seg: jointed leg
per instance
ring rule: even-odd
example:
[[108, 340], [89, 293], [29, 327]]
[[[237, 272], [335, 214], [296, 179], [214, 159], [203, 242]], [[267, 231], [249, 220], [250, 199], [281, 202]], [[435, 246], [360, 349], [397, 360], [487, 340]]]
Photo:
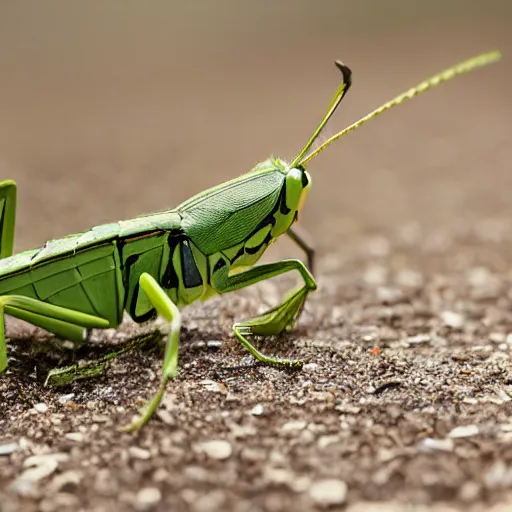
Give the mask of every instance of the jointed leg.
[[289, 228], [286, 233], [291, 239], [294, 242], [305, 252], [307, 260], [307, 267], [311, 274], [314, 274], [314, 266], [315, 250], [312, 245], [309, 239], [309, 236], [305, 230], [298, 224], [294, 224], [294, 226]]
[[156, 410], [164, 394], [166, 385], [168, 380], [177, 374], [178, 364], [178, 358], [179, 338], [181, 323], [181, 315], [178, 308], [166, 294], [154, 278], [144, 272], [140, 277], [139, 282], [141, 288], [157, 311], [159, 315], [169, 322], [170, 325], [168, 339], [166, 345], [162, 374], [160, 385], [156, 394], [146, 406], [144, 411], [141, 417], [122, 429], [125, 431], [135, 431], [144, 425], [151, 417]]
[[261, 265], [229, 277], [227, 266], [222, 267], [213, 275], [212, 286], [220, 293], [225, 293], [239, 289], [293, 270], [298, 270], [304, 281], [304, 286], [294, 291], [278, 306], [250, 320], [234, 324], [233, 329], [235, 334], [245, 348], [250, 351], [253, 356], [262, 362], [297, 367], [302, 365], [301, 361], [296, 361], [266, 356], [259, 351], [248, 341], [247, 336], [254, 335], [277, 335], [281, 333], [288, 327], [293, 326], [301, 311], [309, 292], [316, 289], [316, 284], [311, 274], [302, 262], [298, 260], [285, 260], [285, 261]]
[[107, 328], [109, 324], [108, 320], [50, 304], [28, 297], [12, 295], [0, 296], [0, 373], [4, 371], [7, 365], [6, 343], [5, 338], [4, 315], [7, 314], [40, 327], [56, 335], [79, 344], [82, 342], [84, 329], [89, 328]]
[[1, 182], [0, 183], [0, 258], [2, 259], [11, 256], [13, 252], [16, 208], [16, 183], [11, 180], [6, 180]]

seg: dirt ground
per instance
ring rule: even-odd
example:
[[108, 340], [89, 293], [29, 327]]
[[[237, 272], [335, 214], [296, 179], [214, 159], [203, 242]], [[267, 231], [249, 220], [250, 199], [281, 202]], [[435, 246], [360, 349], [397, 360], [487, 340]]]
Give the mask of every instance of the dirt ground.
[[[84, 7], [51, 12], [40, 5], [0, 7], [1, 84], [0, 173], [19, 182], [17, 250], [94, 225], [169, 207], [198, 191], [239, 174], [273, 153], [291, 159], [313, 129], [339, 79], [331, 62], [339, 57], [353, 68], [353, 85], [328, 134], [427, 76], [476, 53], [499, 48], [506, 54], [501, 62], [439, 88], [361, 128], [309, 164], [314, 186], [300, 221], [316, 243], [318, 290], [310, 297], [296, 330], [260, 345], [268, 353], [304, 360], [303, 371], [290, 372], [255, 364], [231, 334], [231, 324], [274, 304], [296, 280], [276, 280], [184, 310], [179, 376], [171, 383], [159, 414], [137, 435], [118, 432], [156, 388], [163, 352], [156, 335], [110, 364], [103, 374], [59, 389], [43, 386], [48, 369], [73, 361], [71, 352], [48, 350], [44, 335], [24, 325], [9, 323], [11, 367], [0, 379], [0, 511], [79, 511], [141, 510], [269, 512], [330, 509], [363, 512], [512, 510], [512, 174], [509, 154], [511, 127], [510, 8], [508, 2], [430, 2], [422, 8], [398, 1], [379, 3], [326, 2], [321, 13], [307, 2], [257, 3], [246, 13], [237, 3], [226, 0], [201, 15], [163, 5], [143, 11], [129, 1], [123, 14]], [[91, 343], [76, 353], [76, 360], [97, 359], [135, 336], [154, 332], [160, 323], [137, 327], [127, 321], [117, 332], [95, 332]], [[301, 255], [287, 240], [272, 247], [265, 260]]]

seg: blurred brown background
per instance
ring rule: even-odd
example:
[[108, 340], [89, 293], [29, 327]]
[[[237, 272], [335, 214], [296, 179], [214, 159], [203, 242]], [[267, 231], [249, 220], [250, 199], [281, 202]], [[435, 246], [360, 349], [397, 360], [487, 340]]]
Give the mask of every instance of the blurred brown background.
[[512, 5], [510, 1], [437, 0], [428, 2], [393, 1], [289, 0], [256, 2], [221, 0], [207, 2], [150, 1], [70, 2], [60, 1], [0, 2], [0, 170], [2, 178], [14, 178], [20, 185], [16, 249], [27, 249], [46, 240], [102, 223], [174, 206], [192, 194], [249, 170], [254, 164], [272, 154], [292, 159], [312, 132], [340, 79], [332, 60], [341, 59], [353, 68], [353, 88], [326, 133], [332, 133], [424, 78], [470, 56], [498, 48], [505, 58], [498, 64], [457, 79], [372, 122], [330, 148], [308, 167], [315, 182], [302, 218], [322, 250], [339, 248], [348, 233], [373, 229], [386, 230], [413, 221], [431, 225], [500, 216], [512, 219], [512, 171], [509, 157], [512, 111], [510, 96]]

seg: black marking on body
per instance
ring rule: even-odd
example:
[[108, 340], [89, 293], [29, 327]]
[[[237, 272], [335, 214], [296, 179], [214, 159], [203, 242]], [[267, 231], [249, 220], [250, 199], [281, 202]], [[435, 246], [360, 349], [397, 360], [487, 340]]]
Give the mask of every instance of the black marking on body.
[[279, 203], [279, 207], [280, 213], [284, 215], [288, 215], [291, 211], [291, 209], [287, 206], [286, 201], [286, 180], [285, 180], [280, 194]]
[[179, 243], [183, 240], [183, 236], [170, 235], [167, 240], [170, 249], [169, 256], [169, 260], [163, 275], [161, 285], [165, 289], [177, 289], [179, 286], [179, 279], [173, 264], [173, 257], [174, 251]]
[[258, 245], [254, 247], [245, 247], [245, 252], [248, 254], [256, 254], [264, 245], [269, 243], [272, 239], [273, 238], [271, 234], [271, 232], [268, 232], [263, 241]]
[[303, 188], [306, 188], [309, 184], [309, 180], [306, 174], [305, 169], [302, 165], [298, 165], [296, 168], [301, 172], [301, 183]]
[[[127, 292], [129, 290], [130, 272], [132, 265], [134, 265], [141, 255], [135, 254], [127, 258], [124, 266], [125, 270], [123, 274], [124, 280], [124, 287]], [[133, 298], [129, 307], [129, 311], [130, 315], [134, 314], [135, 310], [136, 301], [138, 294], [139, 282], [134, 286]], [[123, 308], [125, 310], [127, 310], [128, 293], [125, 293]]]
[[[140, 287], [139, 281], [137, 282], [134, 287], [130, 304], [127, 306], [128, 293], [125, 294], [125, 302], [123, 308], [128, 311], [133, 320], [137, 323], [142, 323], [157, 317], [156, 310], [152, 309], [141, 315], [136, 316], [136, 308]], [[136, 263], [140, 256], [138, 253], [130, 256], [126, 259], [125, 266], [126, 271], [125, 274], [125, 290], [129, 290], [130, 274], [131, 267]]]
[[3, 233], [4, 227], [5, 216], [5, 212], [7, 208], [7, 199], [4, 199], [3, 207], [2, 210], [2, 214], [0, 220], [0, 233]]
[[235, 257], [231, 258], [230, 263], [232, 264], [240, 257], [245, 253], [245, 252], [243, 244], [238, 251], [234, 256]]
[[224, 259], [222, 258], [220, 258], [216, 263], [214, 266], [213, 271], [213, 273], [215, 273], [220, 270], [226, 266], [226, 263]]
[[203, 285], [203, 281], [188, 241], [186, 239], [181, 242], [180, 247], [181, 268], [183, 280], [183, 284], [185, 288], [192, 288]]

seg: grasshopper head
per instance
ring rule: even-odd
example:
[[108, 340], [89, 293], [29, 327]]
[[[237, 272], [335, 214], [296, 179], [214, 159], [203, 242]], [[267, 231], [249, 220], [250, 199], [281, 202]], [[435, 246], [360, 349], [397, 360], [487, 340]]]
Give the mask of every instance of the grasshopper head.
[[297, 212], [301, 210], [308, 193], [311, 187], [312, 182], [310, 174], [308, 173], [303, 165], [298, 165], [289, 168], [286, 174], [286, 193], [292, 197], [297, 198], [290, 207]]

